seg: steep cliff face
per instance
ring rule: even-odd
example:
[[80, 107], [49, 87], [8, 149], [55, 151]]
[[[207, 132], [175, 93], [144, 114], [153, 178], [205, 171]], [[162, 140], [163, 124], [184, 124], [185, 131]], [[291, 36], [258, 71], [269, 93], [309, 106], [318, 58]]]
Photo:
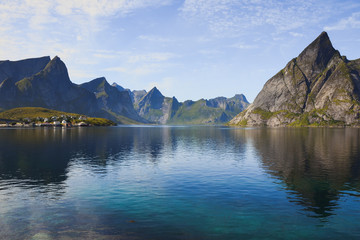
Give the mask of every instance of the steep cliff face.
[[144, 90], [135, 90], [131, 91], [130, 89], [126, 88], [126, 89], [114, 82], [111, 86], [115, 87], [120, 91], [127, 91], [129, 93], [132, 103], [133, 101], [134, 106], [138, 105], [139, 101], [148, 93]]
[[349, 61], [334, 49], [326, 32], [323, 32], [307, 47], [302, 51], [298, 57], [293, 59], [279, 72], [269, 80], [267, 82], [252, 104], [244, 111], [230, 121], [230, 124], [238, 125], [261, 126], [284, 126], [288, 125], [299, 126], [312, 125], [316, 126], [321, 125], [360, 125], [359, 116], [360, 104], [359, 100], [360, 86], [360, 60]]
[[141, 122], [147, 122], [139, 116], [135, 110], [128, 91], [127, 92], [124, 88], [121, 92], [117, 86], [111, 86], [104, 77], [101, 77], [80, 85], [80, 87], [86, 89], [90, 92], [94, 93], [96, 97], [98, 106], [105, 112], [101, 115], [115, 121], [122, 122], [118, 117], [122, 116]]
[[43, 57], [41, 58], [29, 59], [18, 61], [0, 61], [0, 109], [9, 109], [19, 107], [41, 107], [68, 112], [85, 114], [91, 116], [109, 118], [119, 123], [147, 122], [138, 115], [134, 108], [130, 97], [128, 91], [120, 91], [116, 88], [109, 85], [105, 78], [99, 78], [79, 86], [71, 82], [66, 67], [59, 57], [54, 57], [51, 61], [49, 57]]
[[143, 96], [135, 106], [140, 116], [144, 118], [153, 123], [163, 124], [167, 123], [174, 113], [178, 108], [179, 103], [175, 97], [171, 98], [163, 96], [159, 90], [155, 87], [150, 90], [147, 94]]
[[35, 58], [16, 61], [10, 61], [8, 60], [4, 61], [0, 61], [0, 82], [1, 82], [8, 78], [13, 80], [11, 81], [16, 82], [22, 79], [33, 75], [39, 72], [45, 68], [45, 67], [50, 61], [51, 60], [49, 56], [44, 57], [36, 58]]
[[[95, 96], [84, 89], [79, 88], [77, 85], [72, 83], [69, 78], [66, 66], [57, 56], [50, 61], [38, 72], [34, 74], [46, 61], [46, 58], [42, 58], [37, 61], [33, 60], [26, 61], [28, 60], [19, 61], [14, 64], [8, 64], [17, 66], [13, 69], [18, 69], [20, 73], [15, 73], [11, 76], [5, 79], [0, 85], [0, 107], [6, 109], [17, 107], [25, 107], [27, 106], [42, 107], [69, 112], [74, 112], [93, 115], [97, 112], [97, 106]], [[22, 69], [20, 63], [25, 63], [24, 69]], [[26, 77], [21, 78], [27, 74], [31, 74]], [[32, 65], [34, 69], [30, 71]]]
[[111, 86], [115, 87], [116, 88], [121, 92], [121, 91], [125, 91], [128, 90], [124, 88], [118, 84], [114, 82]]
[[91, 116], [108, 118], [119, 123], [136, 123], [177, 124], [207, 124], [224, 123], [243, 110], [248, 104], [244, 95], [238, 95], [229, 99], [220, 97], [208, 100], [188, 101], [181, 103], [174, 97], [164, 97], [156, 87], [147, 93], [145, 90], [131, 91], [120, 86], [115, 83], [111, 87], [104, 77], [95, 79], [87, 83], [77, 85], [71, 82], [66, 66], [59, 57], [54, 57], [51, 61], [50, 57], [43, 57], [16, 61], [0, 61], [0, 110], [22, 107], [40, 107], [69, 112], [85, 114]]
[[193, 101], [189, 100], [182, 103], [178, 110], [170, 120], [170, 123], [179, 124], [219, 124], [227, 122], [235, 116], [246, 108], [249, 104], [244, 95], [238, 94], [231, 98], [219, 97], [212, 99], [207, 100], [201, 99], [197, 101]]
[[138, 105], [138, 104], [140, 101], [147, 93], [145, 90], [134, 90], [130, 92], [130, 96], [132, 100], [134, 105]]
[[202, 99], [195, 101], [188, 100], [182, 103], [178, 101], [174, 96], [173, 98], [163, 96], [159, 90], [155, 87], [144, 96], [135, 106], [140, 116], [154, 123], [161, 124], [219, 124], [227, 122], [249, 105], [244, 95], [240, 94], [230, 98], [220, 97], [208, 100]]

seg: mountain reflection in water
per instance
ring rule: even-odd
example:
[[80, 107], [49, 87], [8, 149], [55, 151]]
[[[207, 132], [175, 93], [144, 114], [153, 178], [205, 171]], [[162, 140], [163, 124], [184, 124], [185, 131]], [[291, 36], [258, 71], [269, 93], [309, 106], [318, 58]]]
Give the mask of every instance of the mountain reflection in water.
[[360, 191], [360, 156], [359, 152], [360, 140], [360, 133], [359, 129], [329, 129], [323, 128], [317, 129], [311, 128], [289, 129], [285, 128], [273, 129], [259, 129], [248, 132], [252, 139], [255, 147], [262, 160], [263, 166], [268, 172], [284, 182], [290, 194], [289, 199], [303, 205], [305, 209], [314, 213], [312, 216], [319, 217], [325, 217], [331, 215], [332, 210], [337, 206], [336, 201], [340, 195], [349, 191]]
[[355, 224], [360, 218], [353, 210], [360, 208], [360, 129], [296, 128], [257, 128], [249, 129], [214, 126], [173, 127], [165, 126], [123, 126], [106, 128], [40, 129], [0, 129], [0, 202], [3, 207], [0, 211], [0, 238], [31, 238], [37, 234], [44, 234], [54, 238], [82, 238], [92, 236], [96, 238], [125, 238], [141, 239], [149, 236], [153, 239], [229, 239], [249, 238], [253, 236], [285, 239], [291, 236], [298, 239], [310, 236], [326, 239], [331, 231], [334, 238], [341, 236], [357, 237], [360, 233]]

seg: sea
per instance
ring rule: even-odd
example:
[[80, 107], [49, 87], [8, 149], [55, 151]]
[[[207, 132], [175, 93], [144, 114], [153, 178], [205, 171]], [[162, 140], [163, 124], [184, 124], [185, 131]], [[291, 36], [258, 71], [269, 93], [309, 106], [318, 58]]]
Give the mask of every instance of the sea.
[[241, 128], [221, 126], [134, 126], [111, 127], [0, 129], [0, 239], [147, 239], [152, 240], [193, 239], [360, 239], [360, 128]]

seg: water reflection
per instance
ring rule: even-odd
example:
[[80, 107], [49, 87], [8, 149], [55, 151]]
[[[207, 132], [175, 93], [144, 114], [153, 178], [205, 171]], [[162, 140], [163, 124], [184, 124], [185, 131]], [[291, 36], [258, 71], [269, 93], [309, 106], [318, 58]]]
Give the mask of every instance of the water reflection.
[[337, 207], [337, 201], [344, 192], [351, 191], [360, 192], [359, 182], [360, 180], [360, 154], [359, 150], [360, 142], [360, 129], [314, 129], [310, 128], [296, 129], [289, 129], [281, 128], [279, 129], [256, 129], [247, 132], [247, 136], [251, 137], [263, 164], [263, 167], [271, 174], [284, 182], [290, 194], [290, 200], [302, 205], [316, 217], [326, 217], [332, 214], [333, 210]]
[[[206, 191], [214, 197], [228, 197], [226, 201], [238, 201], [238, 205], [244, 204], [235, 195], [236, 190], [240, 194], [243, 189], [235, 189], [236, 185], [244, 184], [240, 180], [249, 180], [252, 176], [231, 176], [232, 182], [227, 182], [227, 187], [217, 182], [227, 174], [246, 173], [228, 168], [221, 168], [221, 161], [231, 161], [233, 168], [246, 168], [252, 171], [257, 171], [258, 165], [244, 166], [259, 160], [261, 168], [276, 179], [286, 190], [289, 200], [305, 208], [308, 215], [323, 218], [330, 216], [338, 206], [339, 199], [345, 194], [358, 194], [360, 190], [360, 129], [281, 129], [240, 129], [221, 127], [113, 127], [115, 128], [31, 129], [0, 129], [0, 173], [1, 187], [9, 187], [20, 182], [24, 187], [34, 186], [49, 192], [63, 193], [68, 183], [69, 177], [81, 168], [85, 168], [97, 175], [107, 176], [112, 166], [126, 167], [136, 165], [131, 162], [147, 167], [160, 165], [165, 161], [171, 161], [172, 170], [164, 171], [162, 178], [172, 174], [180, 177], [183, 182], [188, 181], [192, 189], [181, 189], [173, 179], [164, 185], [170, 193], [174, 189], [182, 193]], [[190, 158], [192, 166], [178, 166], [179, 158]], [[196, 171], [191, 172], [191, 167], [197, 167]], [[164, 183], [162, 179], [153, 184]], [[247, 159], [254, 155], [255, 159]], [[130, 176], [129, 184], [133, 184]], [[239, 162], [244, 164], [239, 166]]]

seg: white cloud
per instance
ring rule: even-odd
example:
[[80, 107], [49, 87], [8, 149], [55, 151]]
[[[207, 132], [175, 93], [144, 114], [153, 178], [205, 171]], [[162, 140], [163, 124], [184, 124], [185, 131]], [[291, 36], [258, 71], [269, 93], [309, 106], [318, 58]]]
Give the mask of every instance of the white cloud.
[[156, 42], [170, 42], [173, 41], [169, 38], [165, 38], [160, 36], [150, 35], [140, 35], [138, 38], [138, 39], [147, 41]]
[[156, 87], [162, 91], [169, 91], [173, 90], [174, 86], [177, 81], [174, 78], [170, 77], [167, 77], [163, 78], [159, 81], [155, 81], [148, 84], [148, 89], [153, 89], [151, 88]]
[[288, 31], [315, 24], [326, 18], [327, 14], [331, 13], [329, 5], [315, 0], [306, 1], [298, 0], [287, 1], [267, 0], [213, 0], [185, 0], [183, 7], [180, 10], [184, 18], [199, 22], [208, 26], [211, 31], [219, 36], [235, 36], [247, 34], [252, 31], [257, 27], [265, 27], [280, 32]]
[[95, 53], [92, 55], [96, 58], [109, 59], [115, 59], [119, 57], [115, 54], [98, 53], [97, 53]]
[[70, 78], [72, 79], [73, 78], [82, 79], [86, 79], [90, 80], [91, 79], [95, 79], [97, 76], [93, 74], [80, 70], [72, 69], [68, 69]]
[[[106, 28], [109, 18], [118, 15], [123, 16], [141, 8], [154, 8], [165, 5], [170, 4], [172, 0], [74, 0], [56, 0], [52, 1], [44, 0], [13, 0], [11, 1], [0, 1], [0, 17], [1, 21], [0, 32], [2, 39], [9, 39], [16, 48], [11, 51], [1, 50], [10, 55], [18, 54], [12, 51], [25, 53], [34, 48], [41, 53], [43, 49], [51, 49], [53, 40], [62, 44], [64, 48], [84, 46], [83, 41], [90, 40], [99, 32]], [[50, 54], [55, 52], [51, 50]]]
[[170, 4], [172, 2], [169, 0], [114, 0], [57, 0], [55, 8], [58, 14], [62, 15], [83, 14], [95, 17], [102, 16], [110, 16], [118, 14], [127, 14], [139, 8], [154, 7], [162, 6]]
[[296, 32], [289, 32], [290, 35], [296, 37], [303, 37], [304, 35], [300, 33]]
[[113, 67], [104, 69], [106, 71], [118, 72], [123, 73], [129, 72], [128, 69], [127, 69], [123, 67]]
[[[129, 61], [134, 63], [144, 61], [148, 62], [153, 61], [158, 62], [167, 60], [173, 56], [167, 53], [157, 53], [144, 56], [133, 54], [129, 52], [98, 51], [96, 50], [99, 33], [105, 33], [114, 38], [108, 30], [113, 20], [117, 18], [123, 18], [139, 9], [146, 8], [157, 8], [166, 5], [171, 4], [173, 0], [56, 0], [52, 1], [44, 0], [13, 0], [9, 1], [0, 1], [0, 17], [1, 21], [0, 28], [0, 56], [5, 59], [15, 60], [33, 57], [48, 55], [54, 56], [58, 54], [71, 70], [69, 70], [72, 77], [83, 79], [93, 75], [87, 72], [83, 69], [89, 69], [89, 65], [101, 65], [100, 60], [105, 61], [115, 59], [125, 63]], [[132, 66], [132, 72], [144, 73], [152, 71], [150, 66], [143, 69], [136, 69]], [[122, 26], [117, 25], [115, 29], [112, 25], [111, 33], [123, 30]], [[128, 71], [127, 69], [118, 69], [117, 70]]]
[[203, 50], [199, 50], [198, 53], [205, 55], [216, 55], [223, 54], [223, 52], [215, 49], [201, 49]]
[[326, 31], [336, 30], [340, 30], [351, 29], [360, 28], [360, 12], [355, 12], [357, 13], [353, 13], [350, 17], [342, 19], [337, 23], [335, 25], [329, 26], [327, 26], [323, 29]]
[[253, 44], [237, 43], [230, 46], [231, 47], [241, 49], [253, 49], [258, 48], [258, 46], [254, 44]]
[[144, 76], [153, 74], [157, 73], [161, 73], [163, 72], [170, 67], [174, 66], [174, 64], [164, 63], [144, 63], [142, 64], [137, 64], [129, 66], [118, 66], [106, 68], [105, 67], [104, 71], [114, 72], [123, 73], [134, 76]]
[[137, 55], [133, 55], [129, 56], [128, 61], [129, 63], [148, 62], [159, 62], [166, 61], [172, 58], [176, 57], [176, 55], [172, 53], [166, 52], [155, 52], [153, 53], [141, 54]]

